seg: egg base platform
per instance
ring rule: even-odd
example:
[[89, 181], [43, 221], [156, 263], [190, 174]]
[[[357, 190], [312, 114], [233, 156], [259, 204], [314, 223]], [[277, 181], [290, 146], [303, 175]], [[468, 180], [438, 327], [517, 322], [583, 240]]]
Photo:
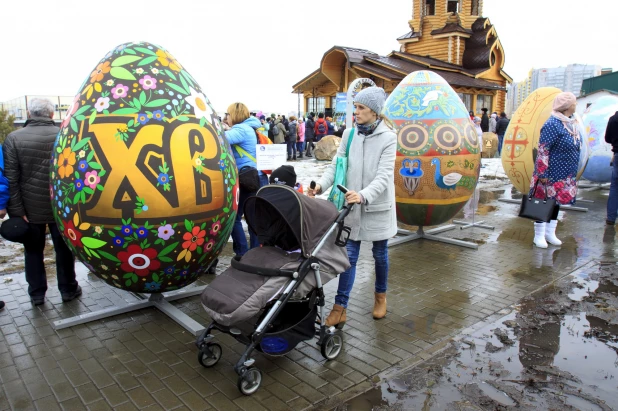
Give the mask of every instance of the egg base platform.
[[423, 226], [419, 226], [418, 230], [415, 233], [408, 230], [398, 229], [397, 236], [393, 238], [389, 239], [387, 247], [390, 247], [404, 243], [420, 239], [424, 239], [474, 249], [478, 249], [478, 244], [449, 238], [440, 237], [436, 235], [443, 232], [452, 230], [456, 228], [456, 226], [452, 224], [431, 229], [425, 232]]
[[577, 188], [583, 188], [590, 189], [587, 191], [604, 190], [609, 190], [610, 188], [611, 183], [579, 183]]
[[472, 222], [467, 221], [463, 220], [453, 220], [453, 223], [462, 226], [460, 228], [461, 230], [474, 227], [478, 228], [482, 228], [492, 230], [496, 228], [493, 226], [485, 225], [483, 221], [476, 222], [475, 219], [477, 208], [476, 206], [478, 202], [477, 197], [477, 192], [478, 188], [473, 191], [473, 196], [470, 201], [472, 202]]
[[[588, 208], [579, 207], [575, 206], [567, 205], [561, 205], [560, 207], [560, 211], [573, 211], [584, 212], [588, 212]], [[521, 199], [516, 199], [502, 198], [497, 201], [514, 204], [521, 204]], [[586, 201], [584, 200], [577, 200], [580, 201]]]
[[201, 294], [207, 286], [201, 286], [197, 287], [192, 287], [188, 290], [180, 290], [146, 295], [130, 292], [137, 300], [120, 307], [112, 307], [52, 322], [55, 330], [62, 329], [114, 316], [139, 310], [144, 308], [153, 307], [158, 309], [184, 328], [195, 336], [198, 336], [206, 328], [170, 303], [172, 301]]

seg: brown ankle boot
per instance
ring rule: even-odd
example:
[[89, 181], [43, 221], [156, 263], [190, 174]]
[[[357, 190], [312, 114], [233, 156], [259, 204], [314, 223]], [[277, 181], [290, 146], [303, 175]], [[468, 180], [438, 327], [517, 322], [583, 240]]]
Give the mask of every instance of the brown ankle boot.
[[385, 317], [387, 310], [386, 297], [386, 293], [375, 293], [375, 300], [373, 312], [373, 319], [381, 319]]
[[338, 329], [342, 329], [346, 321], [346, 310], [342, 305], [335, 304], [332, 310], [328, 316], [325, 322], [326, 326], [329, 327], [334, 326]]

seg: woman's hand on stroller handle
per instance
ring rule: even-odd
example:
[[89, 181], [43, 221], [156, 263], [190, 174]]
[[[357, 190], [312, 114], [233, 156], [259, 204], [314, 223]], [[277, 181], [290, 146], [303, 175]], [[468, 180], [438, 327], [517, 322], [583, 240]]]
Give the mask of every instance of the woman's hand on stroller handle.
[[307, 195], [310, 197], [315, 197], [315, 195], [320, 193], [321, 191], [321, 187], [320, 185], [315, 183], [315, 181], [311, 181], [309, 189], [307, 191]]

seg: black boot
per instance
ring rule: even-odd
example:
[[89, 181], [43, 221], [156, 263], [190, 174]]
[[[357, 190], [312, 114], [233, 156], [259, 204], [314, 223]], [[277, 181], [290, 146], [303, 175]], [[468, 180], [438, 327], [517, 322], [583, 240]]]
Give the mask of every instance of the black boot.
[[218, 257], [217, 259], [213, 260], [213, 261], [207, 270], [207, 273], [210, 274], [216, 274], [216, 268], [219, 261]]

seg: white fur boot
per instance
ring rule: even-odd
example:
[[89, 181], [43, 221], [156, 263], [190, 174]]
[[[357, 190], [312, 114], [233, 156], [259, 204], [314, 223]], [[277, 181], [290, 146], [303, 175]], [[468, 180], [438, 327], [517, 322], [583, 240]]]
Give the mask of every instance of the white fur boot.
[[540, 248], [548, 248], [548, 245], [545, 238], [546, 230], [546, 223], [542, 222], [541, 223], [535, 222], [534, 224], [535, 232], [535, 236], [533, 241], [534, 245]]
[[555, 236], [555, 232], [557, 225], [557, 220], [551, 220], [550, 222], [546, 223], [545, 232], [545, 238], [548, 243], [554, 245], [558, 246], [562, 244], [562, 242]]

